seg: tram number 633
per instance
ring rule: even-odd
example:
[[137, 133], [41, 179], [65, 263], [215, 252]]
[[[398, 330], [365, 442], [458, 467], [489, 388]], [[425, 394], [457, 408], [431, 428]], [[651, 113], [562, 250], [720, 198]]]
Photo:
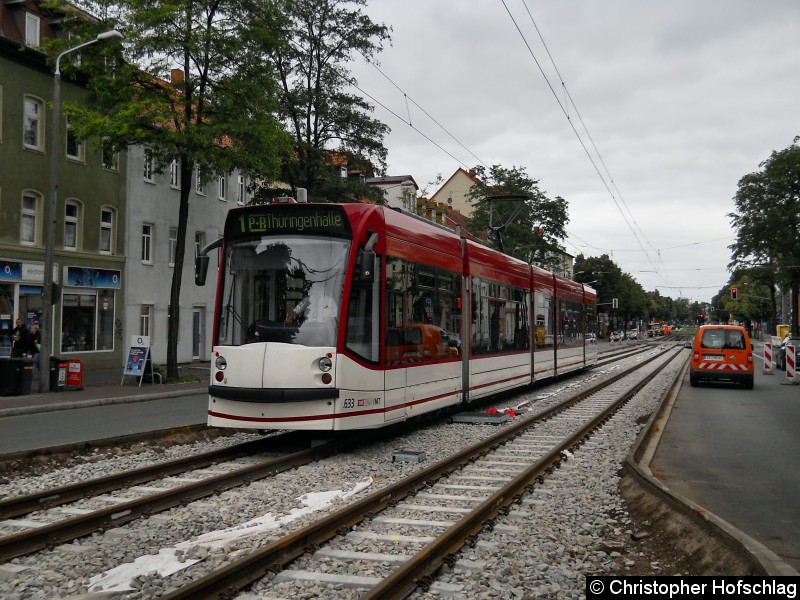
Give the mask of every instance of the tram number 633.
[[379, 406], [381, 402], [381, 398], [379, 397], [377, 398], [368, 399], [366, 398], [362, 399], [348, 398], [343, 399], [343, 409], [352, 409], [357, 407], [374, 406]]

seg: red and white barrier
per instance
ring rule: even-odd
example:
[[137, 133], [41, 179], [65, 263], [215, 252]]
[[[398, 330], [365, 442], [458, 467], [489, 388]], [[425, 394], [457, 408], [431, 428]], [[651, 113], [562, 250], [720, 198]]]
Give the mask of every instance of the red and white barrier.
[[793, 384], [798, 383], [796, 369], [797, 368], [796, 361], [796, 346], [788, 345], [786, 347], [786, 383]]
[[765, 342], [764, 345], [763, 370], [763, 375], [773, 375], [772, 354], [772, 344], [769, 342]]

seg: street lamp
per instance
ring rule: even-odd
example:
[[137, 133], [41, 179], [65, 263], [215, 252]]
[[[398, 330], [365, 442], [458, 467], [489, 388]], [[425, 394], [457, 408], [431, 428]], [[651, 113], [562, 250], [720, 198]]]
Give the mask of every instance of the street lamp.
[[61, 75], [60, 70], [60, 61], [65, 55], [95, 43], [115, 39], [120, 41], [124, 37], [119, 31], [111, 30], [99, 34], [93, 39], [66, 50], [59, 54], [56, 58], [53, 87], [52, 132], [50, 136], [49, 163], [49, 191], [44, 213], [44, 228], [45, 262], [44, 267], [42, 313], [40, 327], [39, 392], [49, 391], [49, 379], [51, 348], [53, 337], [53, 279], [52, 275], [54, 258], [53, 256], [58, 183], [58, 158], [60, 118], [61, 109], [60, 88]]

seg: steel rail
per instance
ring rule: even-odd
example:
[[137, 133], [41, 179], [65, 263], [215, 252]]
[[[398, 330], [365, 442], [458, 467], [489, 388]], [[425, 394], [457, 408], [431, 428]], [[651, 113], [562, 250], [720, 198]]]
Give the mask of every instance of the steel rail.
[[527, 487], [563, 460], [563, 452], [577, 445], [599, 427], [652, 380], [652, 376], [658, 373], [681, 354], [677, 353], [672, 357], [657, 367], [653, 373], [629, 390], [578, 430], [560, 442], [546, 454], [505, 485], [472, 511], [462, 517], [452, 526], [368, 592], [361, 600], [391, 600], [404, 598], [421, 585], [427, 585], [429, 579], [445, 562], [447, 558], [459, 550], [470, 536], [476, 535], [496, 516], [510, 504], [518, 499]]
[[116, 527], [139, 517], [166, 510], [180, 504], [185, 504], [207, 496], [297, 467], [328, 456], [338, 451], [364, 442], [367, 436], [355, 436], [344, 442], [333, 442], [240, 468], [230, 473], [219, 475], [103, 509], [84, 515], [76, 516], [54, 523], [0, 538], [0, 563], [49, 547], [53, 547], [110, 527]]
[[30, 494], [0, 500], [0, 519], [7, 519], [58, 506], [84, 498], [90, 495], [114, 491], [130, 485], [136, 485], [211, 465], [224, 460], [229, 460], [267, 451], [278, 443], [287, 443], [283, 436], [275, 436], [242, 443], [237, 445], [194, 456], [180, 458], [98, 478]]
[[284, 537], [274, 541], [229, 564], [162, 596], [163, 600], [205, 600], [209, 598], [228, 598], [269, 573], [277, 571], [312, 548], [321, 545], [337, 535], [345, 532], [365, 519], [373, 516], [407, 496], [460, 469], [466, 464], [483, 456], [512, 439], [535, 423], [545, 420], [609, 386], [659, 358], [670, 350], [664, 350], [624, 371], [596, 384], [555, 406], [544, 410], [530, 418], [511, 425], [489, 438], [468, 447], [404, 479], [379, 490]]

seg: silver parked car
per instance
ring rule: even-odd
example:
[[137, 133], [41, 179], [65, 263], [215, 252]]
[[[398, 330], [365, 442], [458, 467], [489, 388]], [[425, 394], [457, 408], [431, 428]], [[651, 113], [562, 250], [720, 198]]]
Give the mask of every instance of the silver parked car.
[[783, 338], [781, 345], [773, 349], [775, 360], [776, 368], [782, 370], [786, 370], [786, 346], [791, 345], [795, 347], [796, 355], [800, 350], [800, 337], [788, 335]]

